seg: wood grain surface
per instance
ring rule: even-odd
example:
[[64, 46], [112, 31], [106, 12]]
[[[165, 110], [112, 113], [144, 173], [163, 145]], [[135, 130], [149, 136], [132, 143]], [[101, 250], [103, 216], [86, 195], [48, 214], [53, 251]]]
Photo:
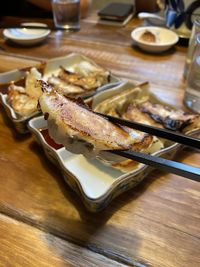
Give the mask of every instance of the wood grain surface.
[[[0, 266], [12, 266], [19, 267], [24, 266], [39, 267], [51, 266], [49, 267], [60, 266], [58, 267], [67, 266], [106, 266], [110, 267], [112, 266], [123, 267], [128, 266], [123, 264], [119, 263], [101, 255], [93, 252], [89, 250], [63, 240], [52, 235], [44, 232], [33, 227], [10, 218], [0, 214], [1, 247], [0, 260]], [[77, 261], [81, 254], [81, 260]]]
[[[1, 106], [0, 119], [0, 225], [0, 261], [0, 266], [127, 266], [147, 266], [176, 267], [200, 266], [200, 256], [199, 252], [200, 242], [200, 184], [172, 174], [166, 174], [156, 171], [150, 174], [140, 185], [118, 197], [102, 212], [95, 214], [88, 212], [77, 195], [66, 185], [59, 169], [49, 162], [41, 148], [30, 134], [24, 135], [18, 135]], [[169, 103], [182, 107], [182, 100], [185, 84], [182, 77], [186, 51], [186, 47], [178, 45], [166, 53], [158, 55], [147, 54], [132, 46], [130, 35], [132, 28], [139, 24], [136, 19], [131, 24], [124, 28], [107, 27], [96, 25], [94, 17], [90, 17], [82, 23], [81, 31], [75, 34], [64, 34], [60, 35], [52, 33], [43, 44], [32, 47], [21, 47], [9, 44], [0, 38], [0, 44], [5, 49], [0, 52], [0, 60], [6, 64], [0, 64], [0, 72], [35, 64], [39, 61], [73, 52], [81, 53], [91, 58], [117, 75], [135, 81], [149, 81], [151, 85], [151, 90]], [[199, 166], [200, 158], [199, 152], [186, 149], [177, 155], [176, 159], [188, 164]]]

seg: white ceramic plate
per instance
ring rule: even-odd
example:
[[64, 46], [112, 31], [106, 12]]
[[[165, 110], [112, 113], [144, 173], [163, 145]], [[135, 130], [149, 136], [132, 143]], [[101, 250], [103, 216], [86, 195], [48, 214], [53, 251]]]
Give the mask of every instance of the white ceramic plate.
[[4, 37], [9, 40], [18, 44], [25, 45], [33, 45], [41, 42], [46, 39], [46, 37], [50, 34], [50, 30], [48, 29], [27, 29], [25, 26], [47, 26], [46, 24], [40, 23], [31, 22], [29, 23], [24, 23], [20, 24], [22, 25], [25, 27], [21, 29], [13, 28], [9, 29], [5, 29], [3, 32]]
[[29, 120], [28, 125], [29, 129], [34, 135], [37, 141], [42, 147], [48, 159], [58, 167], [61, 169], [64, 178], [66, 182], [81, 198], [86, 207], [91, 211], [94, 212], [101, 210], [107, 206], [113, 198], [139, 183], [153, 169], [142, 164], [135, 171], [126, 173], [125, 174], [120, 171], [105, 165], [96, 159], [86, 159], [82, 154], [74, 154], [68, 151], [64, 148], [55, 149], [53, 145], [49, 144], [43, 136], [40, 129], [47, 129], [47, 122], [45, 121], [43, 115]]
[[[177, 34], [171, 30], [165, 28], [152, 26], [147, 26], [149, 27], [139, 27], [133, 30], [131, 34], [131, 36], [134, 41], [142, 50], [153, 53], [160, 53], [166, 51], [178, 42], [179, 38]], [[140, 39], [141, 35], [146, 31], [150, 31], [152, 33], [157, 37], [157, 41], [155, 42], [150, 42], [144, 41]]]

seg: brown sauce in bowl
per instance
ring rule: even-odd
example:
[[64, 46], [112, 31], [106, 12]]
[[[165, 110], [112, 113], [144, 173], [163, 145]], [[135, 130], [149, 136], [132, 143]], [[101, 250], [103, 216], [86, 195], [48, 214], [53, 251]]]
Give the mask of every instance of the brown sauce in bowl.
[[58, 144], [49, 136], [48, 129], [40, 129], [40, 131], [48, 145], [49, 145], [53, 148], [57, 150], [63, 147], [63, 145], [59, 144]]

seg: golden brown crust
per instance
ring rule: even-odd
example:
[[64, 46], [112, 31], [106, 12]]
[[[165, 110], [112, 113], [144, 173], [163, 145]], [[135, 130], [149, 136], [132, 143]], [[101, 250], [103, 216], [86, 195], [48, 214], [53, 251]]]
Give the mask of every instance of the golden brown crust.
[[54, 86], [59, 92], [67, 96], [75, 96], [73, 97], [84, 95], [88, 93], [88, 92], [92, 92], [94, 91], [101, 86], [109, 82], [109, 78], [110, 76], [109, 72], [106, 71], [99, 67], [93, 66], [91, 63], [87, 62], [81, 62], [81, 63], [74, 66], [74, 70], [70, 71], [61, 66], [59, 71], [57, 75], [53, 75], [49, 77], [48, 82]]
[[133, 160], [128, 159], [120, 162], [112, 163], [111, 162], [111, 166], [120, 170], [128, 172], [126, 171], [129, 171], [133, 170], [133, 169], [138, 167], [140, 163], [137, 162]]
[[[40, 83], [43, 88], [44, 93], [39, 100], [43, 113], [47, 114], [49, 133], [56, 143], [61, 143], [69, 150], [74, 153], [81, 153], [87, 156], [93, 154], [97, 156], [100, 151], [105, 150], [116, 150], [114, 149], [140, 151], [150, 153], [157, 151], [163, 147], [162, 143], [154, 137], [150, 135], [127, 127], [116, 125], [112, 123], [102, 116], [98, 115], [91, 110], [81, 101], [81, 103], [76, 99], [71, 99], [68, 97], [64, 96], [55, 90], [51, 90], [47, 83], [40, 81]], [[98, 158], [103, 160], [103, 162], [123, 171], [127, 171], [131, 168], [134, 168], [140, 164], [123, 158], [114, 160], [109, 157], [109, 159], [104, 159], [105, 154], [100, 153]], [[75, 146], [79, 146], [79, 148], [74, 148]]]
[[135, 139], [131, 137], [128, 133], [118, 126], [113, 124], [103, 117], [96, 114], [84, 106], [74, 100], [73, 101], [67, 97], [62, 96], [57, 92], [53, 91], [50, 93], [45, 93], [41, 96], [40, 101], [40, 105], [43, 113], [49, 113], [49, 119], [55, 120], [55, 124], [61, 128], [63, 132], [74, 138], [75, 137], [82, 139], [92, 144], [99, 149], [130, 149], [134, 143]]
[[10, 90], [8, 94], [7, 99], [8, 103], [10, 104], [15, 111], [17, 113], [21, 115], [21, 116], [25, 116], [29, 115], [37, 110], [37, 103], [38, 103], [37, 99], [34, 98], [29, 96], [25, 93], [22, 93], [16, 90]]
[[151, 43], [156, 43], [157, 39], [156, 40], [156, 35], [150, 31], [148, 30], [146, 30], [140, 37], [139, 39], [142, 41], [143, 41]]
[[132, 121], [137, 121], [135, 122], [143, 123], [148, 125], [152, 125], [153, 126], [163, 128], [163, 126], [159, 123], [158, 123], [154, 120], [147, 114], [141, 111], [136, 105], [132, 104], [130, 104], [127, 109], [127, 110], [122, 116], [122, 118]]
[[143, 112], [147, 114], [155, 121], [161, 124], [166, 128], [172, 130], [177, 130], [181, 131], [182, 130], [187, 126], [194, 123], [195, 119], [196, 119], [197, 115], [187, 113], [181, 110], [176, 110], [172, 109], [169, 107], [159, 104], [154, 104], [148, 101], [147, 101], [143, 103], [139, 107], [142, 112]]
[[42, 93], [41, 88], [37, 86], [37, 79], [41, 79], [41, 73], [35, 68], [31, 68], [29, 72], [27, 72], [25, 79], [25, 86], [18, 86], [13, 83], [9, 86], [8, 91], [7, 98], [7, 102], [13, 109], [16, 113], [22, 116], [27, 116], [37, 111], [38, 98]]

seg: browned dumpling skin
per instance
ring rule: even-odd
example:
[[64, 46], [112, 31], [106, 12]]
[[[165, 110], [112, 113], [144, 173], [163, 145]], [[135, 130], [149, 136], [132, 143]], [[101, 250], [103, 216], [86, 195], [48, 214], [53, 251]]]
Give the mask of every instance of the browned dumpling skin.
[[45, 114], [49, 124], [49, 130], [50, 134], [57, 143], [61, 143], [68, 148], [69, 146], [69, 142], [68, 137], [74, 140], [84, 141], [91, 145], [95, 150], [111, 150], [118, 149], [125, 150], [129, 149], [140, 150], [147, 147], [152, 143], [152, 136], [130, 129], [121, 127], [112, 123], [102, 116], [95, 113], [77, 101], [64, 96], [56, 91], [49, 88], [48, 84], [41, 82], [44, 92], [39, 101], [42, 112]]
[[187, 126], [191, 124], [195, 121], [198, 116], [194, 114], [190, 114], [181, 110], [175, 110], [169, 107], [159, 104], [154, 104], [148, 101], [147, 101], [143, 103], [139, 107], [142, 112], [143, 112], [147, 114], [155, 121], [162, 124], [165, 128], [167, 128], [171, 130], [182, 130]]
[[153, 33], [147, 30], [140, 36], [140, 40], [143, 41], [151, 43], [156, 43], [156, 35]]

